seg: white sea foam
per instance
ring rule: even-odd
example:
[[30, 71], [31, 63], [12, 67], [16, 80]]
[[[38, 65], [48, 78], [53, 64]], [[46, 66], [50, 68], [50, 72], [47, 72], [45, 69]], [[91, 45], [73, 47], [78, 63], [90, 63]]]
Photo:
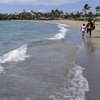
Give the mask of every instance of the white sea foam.
[[83, 76], [83, 70], [85, 69], [79, 66], [74, 64], [76, 66], [71, 70], [70, 71], [70, 75], [74, 77], [71, 79], [70, 80], [71, 87], [69, 88], [70, 94], [71, 92], [73, 96], [76, 97], [76, 100], [85, 100], [85, 92], [89, 91], [89, 88], [87, 79]]
[[31, 57], [25, 53], [27, 53], [27, 45], [24, 45], [22, 46], [21, 47], [11, 51], [7, 53], [2, 56], [0, 56], [0, 69], [0, 73], [4, 72], [4, 68], [1, 64], [4, 64], [6, 62], [14, 62], [23, 61], [26, 59], [24, 58]]
[[54, 100], [86, 100], [85, 95], [86, 92], [89, 91], [88, 81], [86, 79], [83, 75], [83, 70], [85, 69], [77, 65], [76, 64], [74, 68], [73, 66], [73, 68], [69, 70], [69, 73], [67, 77], [65, 78], [64, 87], [59, 90], [55, 91], [54, 95], [50, 96], [50, 98], [52, 98]]
[[27, 53], [27, 45], [24, 45], [22, 46], [21, 47], [11, 51], [7, 53], [2, 56], [0, 56], [0, 63], [11, 62], [16, 62], [25, 60], [26, 57], [31, 57], [25, 53]]
[[53, 38], [49, 38], [49, 40], [56, 40], [65, 38], [66, 32], [69, 30], [65, 27], [69, 27], [65, 24], [58, 24], [59, 31], [60, 32], [56, 34]]

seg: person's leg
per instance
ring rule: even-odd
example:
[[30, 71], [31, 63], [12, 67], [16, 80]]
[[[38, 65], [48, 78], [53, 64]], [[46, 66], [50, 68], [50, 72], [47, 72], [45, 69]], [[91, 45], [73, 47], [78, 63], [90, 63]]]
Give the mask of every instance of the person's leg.
[[87, 33], [86, 31], [87, 34], [87, 38], [89, 35], [89, 29], [87, 27]]
[[82, 37], [84, 37], [84, 31], [82, 31]]
[[91, 28], [89, 32], [90, 36], [89, 37], [91, 38], [92, 31]]

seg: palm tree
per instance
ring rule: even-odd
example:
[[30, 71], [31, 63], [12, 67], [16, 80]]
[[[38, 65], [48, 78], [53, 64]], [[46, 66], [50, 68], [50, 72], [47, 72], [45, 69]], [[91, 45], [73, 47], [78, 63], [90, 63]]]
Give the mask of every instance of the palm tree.
[[87, 15], [87, 11], [91, 9], [91, 8], [92, 7], [87, 4], [85, 4], [83, 9], [82, 10], [84, 11], [85, 15]]
[[85, 4], [82, 10], [83, 10], [84, 14], [84, 20], [86, 20], [87, 12], [87, 10], [88, 12], [91, 8], [92, 7], [87, 4]]
[[100, 12], [100, 6], [96, 6], [95, 10], [96, 8], [96, 14], [98, 15]]

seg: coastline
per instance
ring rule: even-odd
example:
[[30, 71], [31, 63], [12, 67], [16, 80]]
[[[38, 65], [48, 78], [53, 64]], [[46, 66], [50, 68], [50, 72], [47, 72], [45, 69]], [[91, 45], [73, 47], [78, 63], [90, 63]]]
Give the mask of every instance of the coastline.
[[[77, 65], [81, 66], [86, 69], [84, 71], [83, 73], [87, 80], [88, 80], [89, 86], [89, 90], [90, 91], [86, 92], [86, 100], [99, 100], [100, 97], [99, 92], [100, 94], [100, 77], [99, 79], [100, 73], [100, 60], [99, 62], [100, 56], [100, 22], [96, 22], [95, 25], [96, 23], [96, 28], [93, 32], [92, 34], [92, 38], [88, 39], [86, 38], [82, 40], [82, 38], [81, 40], [78, 38], [81, 38], [81, 37], [77, 37], [81, 32], [80, 33], [80, 28], [83, 23], [87, 23], [88, 22], [80, 21], [64, 20], [57, 20], [53, 21], [45, 21], [43, 22], [56, 23], [71, 25], [74, 29], [75, 27], [75, 33], [73, 32], [70, 34], [74, 34], [72, 38], [73, 40], [72, 40], [74, 43], [74, 37], [75, 35], [76, 39], [78, 39], [78, 42], [77, 41], [77, 40], [75, 40], [77, 44], [78, 43], [81, 42], [84, 44], [84, 45], [81, 50], [80, 54], [76, 57], [75, 61]], [[41, 22], [40, 20], [39, 22]], [[76, 33], [77, 32], [79, 33]]]
[[[87, 21], [81, 21], [67, 20], [39, 20], [34, 22], [43, 22], [56, 23], [66, 24], [76, 28], [80, 30], [81, 27], [83, 23], [87, 24]], [[96, 26], [95, 30], [92, 31], [92, 36], [91, 40], [93, 44], [93, 46], [99, 49], [100, 49], [100, 22], [95, 22], [95, 26]]]
[[[84, 69], [85, 67], [84, 74], [84, 75], [89, 82], [90, 90], [87, 94], [86, 92], [86, 97], [87, 99], [85, 100], [99, 100], [100, 96], [99, 97], [100, 87], [99, 89], [100, 80], [99, 75], [100, 75], [99, 71], [100, 73], [100, 69], [99, 67], [100, 63], [99, 61], [100, 57], [99, 53], [100, 55], [100, 50], [98, 49], [98, 52], [97, 49], [98, 47], [95, 46], [95, 51], [94, 49], [91, 53], [90, 55], [89, 52], [85, 51], [89, 48], [86, 48], [87, 43], [85, 43], [89, 41], [85, 41], [85, 40], [89, 40], [86, 38], [85, 37], [84, 42], [82, 38], [81, 39], [81, 34], [80, 27], [83, 22], [82, 21], [80, 22], [79, 20], [79, 24], [77, 21], [77, 23], [75, 22], [69, 21], [69, 24], [68, 24], [67, 20], [65, 21], [63, 20], [63, 23], [58, 21], [62, 21], [62, 20], [57, 21], [57, 20], [55, 21], [46, 21], [44, 22], [54, 23], [58, 23], [71, 25], [71, 26], [73, 26], [69, 29], [72, 30], [67, 32], [69, 36], [69, 38], [65, 38], [67, 39], [63, 42], [70, 41], [73, 43], [78, 44], [82, 44], [82, 42], [84, 46], [82, 46], [80, 54], [75, 58], [75, 63], [78, 65], [83, 67]], [[55, 50], [55, 53], [52, 53], [50, 54], [51, 58], [52, 56], [51, 54], [54, 54], [52, 55], [57, 54], [54, 56], [57, 57], [56, 60], [58, 57], [59, 54], [63, 54], [65, 52], [65, 57], [66, 55], [66, 50], [68, 51], [69, 47], [66, 47], [66, 43], [65, 45], [62, 46], [65, 48], [64, 50], [65, 50], [64, 52], [62, 47], [61, 49], [62, 45], [61, 43], [61, 47], [58, 48], [60, 48], [59, 51], [60, 52], [62, 53], [55, 54], [57, 53], [57, 50]], [[44, 57], [44, 54], [45, 54], [46, 54], [46, 53], [47, 50], [47, 52], [47, 55], [49, 50], [50, 53], [52, 51], [54, 47], [56, 47], [57, 43], [55, 46], [54, 44], [51, 46], [51, 50], [50, 47], [48, 50], [46, 49], [46, 51], [45, 50], [44, 52], [43, 56], [40, 58]], [[63, 59], [62, 61], [67, 62], [66, 58], [70, 59], [68, 58], [72, 56], [71, 55], [67, 55], [69, 56], [64, 58]], [[93, 41], [94, 37], [90, 38], [92, 39], [89, 39], [91, 41]], [[93, 44], [93, 45], [96, 45], [94, 44], [93, 43], [92, 44], [90, 44], [89, 44], [92, 49], [92, 45]], [[33, 49], [29, 51], [32, 51], [33, 54], [34, 47], [33, 45]], [[57, 63], [58, 62], [56, 62], [54, 66], [57, 66]], [[39, 51], [41, 55], [41, 50], [42, 49], [39, 49], [40, 51]], [[59, 56], [59, 59], [62, 59], [61, 56]], [[62, 65], [63, 67], [63, 63], [59, 64], [58, 65]], [[43, 21], [35, 21], [38, 22], [43, 22]], [[58, 47], [60, 44], [58, 42]], [[66, 67], [67, 63], [66, 65], [65, 63], [65, 69]], [[49, 63], [48, 64], [46, 60], [47, 66]], [[72, 49], [70, 50], [74, 50], [76, 49]], [[70, 24], [73, 24], [74, 22], [74, 25], [73, 25]], [[96, 30], [94, 31], [97, 31], [97, 27]], [[74, 53], [71, 51], [70, 51], [70, 52]], [[61, 72], [61, 70], [58, 71]], [[96, 93], [95, 94], [95, 95], [92, 94]], [[84, 90], [84, 85], [83, 88]], [[50, 46], [49, 44], [48, 46]], [[37, 54], [39, 54], [38, 52]], [[37, 64], [39, 64], [38, 62]], [[51, 62], [50, 64], [52, 64]], [[58, 81], [57, 83], [59, 83]], [[76, 24], [76, 27], [75, 25]], [[47, 45], [46, 47], [47, 48]], [[36, 56], [37, 58], [37, 55]], [[33, 60], [34, 62], [34, 59]], [[37, 59], [36, 60], [37, 62]], [[30, 63], [30, 60], [29, 61]], [[54, 72], [55, 74], [55, 71]], [[63, 75], [63, 72], [62, 73]]]
[[[83, 70], [81, 67], [74, 63], [75, 59], [75, 58], [80, 50], [78, 46], [70, 43], [66, 43], [67, 37], [63, 40], [67, 31], [67, 26], [60, 24], [55, 25], [51, 24], [50, 23], [53, 36], [50, 37], [54, 39], [54, 41], [49, 40], [45, 40], [39, 41], [38, 40], [34, 42], [33, 37], [31, 42], [28, 42], [28, 44], [23, 46], [19, 48], [14, 49], [14, 50], [7, 53], [6, 56], [2, 56], [1, 63], [4, 62], [3, 66], [5, 69], [6, 75], [0, 77], [2, 81], [1, 82], [0, 87], [1, 85], [1, 92], [0, 90], [1, 95], [1, 99], [4, 99], [9, 100], [7, 99], [22, 100], [28, 99], [37, 100], [49, 100], [47, 99], [53, 100], [58, 98], [58, 100], [61, 98], [62, 100], [67, 99], [71, 99], [76, 100], [80, 99], [85, 100], [84, 92], [88, 90], [88, 86], [84, 84], [87, 83], [82, 74]], [[23, 60], [23, 61], [16, 63], [17, 62], [13, 63], [11, 62], [16, 61], [16, 59], [14, 61], [14, 58], [19, 58], [17, 61]], [[74, 32], [74, 30], [71, 26], [70, 28], [71, 32], [75, 33]], [[47, 27], [48, 23], [41, 23], [44, 25], [46, 24], [46, 28], [49, 28], [51, 28]], [[32, 30], [34, 30], [33, 27], [35, 27], [35, 26], [30, 24], [32, 27]], [[27, 57], [30, 56], [29, 58], [25, 60], [26, 56]], [[58, 31], [54, 31], [55, 27]], [[48, 31], [49, 30], [46, 31], [46, 35]], [[45, 28], [43, 25], [44, 29], [46, 29]], [[37, 29], [39, 28], [38, 26]], [[17, 50], [17, 55], [16, 53]]]

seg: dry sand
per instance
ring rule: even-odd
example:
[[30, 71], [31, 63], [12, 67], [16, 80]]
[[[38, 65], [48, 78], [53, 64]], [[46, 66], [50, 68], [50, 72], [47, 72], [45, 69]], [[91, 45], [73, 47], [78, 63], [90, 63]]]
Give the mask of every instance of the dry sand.
[[[95, 45], [93, 46], [100, 49], [100, 22], [96, 22], [95, 25], [96, 26], [95, 30], [93, 30], [92, 34], [92, 38], [91, 39], [93, 44]], [[73, 27], [80, 29], [83, 23], [87, 24], [87, 22], [86, 21], [82, 21], [68, 20], [51, 20], [46, 22], [57, 23], [59, 23], [71, 25]]]

